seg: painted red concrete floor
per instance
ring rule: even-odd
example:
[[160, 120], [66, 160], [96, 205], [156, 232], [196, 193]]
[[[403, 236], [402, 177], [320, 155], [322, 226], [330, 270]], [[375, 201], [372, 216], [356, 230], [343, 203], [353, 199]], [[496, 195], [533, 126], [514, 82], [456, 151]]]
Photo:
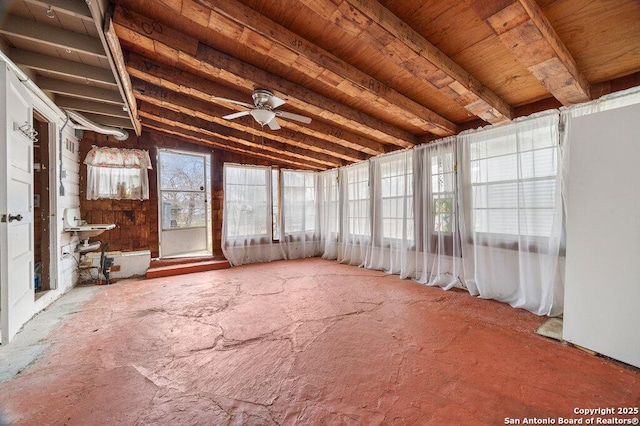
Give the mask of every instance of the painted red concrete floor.
[[[544, 319], [493, 301], [476, 299], [461, 291], [441, 291], [381, 273], [318, 259], [294, 260], [149, 280], [122, 280], [99, 293], [50, 336], [53, 345], [33, 364], [11, 381], [0, 384], [0, 412], [6, 422], [18, 425], [148, 425], [152, 424], [253, 425], [287, 424], [376, 425], [494, 425], [527, 420], [589, 419], [610, 416], [575, 414], [574, 409], [640, 407], [640, 373], [633, 369], [533, 334]], [[640, 416], [613, 416], [630, 420]]]

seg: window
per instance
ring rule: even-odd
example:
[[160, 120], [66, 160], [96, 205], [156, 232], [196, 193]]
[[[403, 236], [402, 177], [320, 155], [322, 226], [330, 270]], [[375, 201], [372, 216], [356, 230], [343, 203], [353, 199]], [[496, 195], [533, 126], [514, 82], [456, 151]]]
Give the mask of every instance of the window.
[[556, 207], [557, 133], [548, 126], [539, 126], [528, 130], [508, 133], [500, 131], [487, 131], [481, 139], [471, 139], [469, 143], [472, 219], [473, 232], [509, 236], [521, 235], [537, 237], [547, 237], [551, 235]]
[[271, 239], [272, 229], [271, 223], [272, 213], [270, 186], [270, 169], [255, 167], [224, 164], [224, 186], [226, 229], [226, 236], [229, 241], [250, 237]]
[[309, 234], [313, 234], [316, 229], [316, 205], [315, 174], [311, 172], [284, 170], [281, 177], [283, 181], [282, 185], [284, 202], [282, 206], [282, 213], [284, 217], [285, 225], [285, 234], [303, 232]]
[[334, 169], [318, 173], [318, 210], [320, 218], [320, 225], [322, 237], [331, 241], [335, 242], [339, 240], [340, 220], [339, 185], [338, 178], [338, 170]]
[[210, 223], [207, 205], [207, 183], [208, 155], [173, 151], [160, 148], [158, 159], [161, 220], [162, 230], [179, 228], [206, 227], [209, 221]]
[[272, 239], [276, 242], [279, 238], [280, 233], [279, 226], [279, 215], [280, 211], [279, 194], [279, 169], [272, 169], [272, 234]]
[[401, 240], [414, 241], [413, 200], [413, 171], [412, 152], [401, 153], [380, 158], [380, 172], [382, 236], [386, 240]]
[[451, 234], [455, 226], [454, 207], [455, 176], [454, 163], [454, 157], [453, 153], [442, 153], [444, 154], [431, 156], [431, 178], [432, 208], [433, 216], [432, 228], [435, 233], [442, 233]]
[[86, 196], [88, 200], [107, 199], [134, 199], [143, 200], [149, 198], [148, 170], [152, 168], [148, 151], [143, 150], [102, 147], [93, 146], [87, 155], [84, 162], [87, 166], [87, 189]]
[[370, 204], [369, 169], [368, 161], [357, 165], [351, 166], [345, 169], [346, 185], [347, 190], [346, 197], [346, 209], [348, 230], [344, 234], [352, 236], [361, 236], [370, 237], [371, 233], [371, 228], [370, 215], [371, 217]]

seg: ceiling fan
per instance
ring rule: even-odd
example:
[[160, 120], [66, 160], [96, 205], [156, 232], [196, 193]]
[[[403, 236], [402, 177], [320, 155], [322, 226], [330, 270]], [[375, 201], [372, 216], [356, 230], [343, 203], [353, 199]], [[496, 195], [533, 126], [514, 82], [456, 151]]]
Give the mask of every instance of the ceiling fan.
[[286, 101], [274, 95], [269, 90], [261, 89], [255, 89], [252, 95], [254, 105], [247, 103], [225, 98], [217, 97], [213, 98], [219, 100], [242, 106], [250, 110], [235, 113], [224, 116], [222, 118], [230, 120], [248, 115], [250, 115], [262, 126], [268, 125], [273, 130], [277, 130], [281, 128], [275, 118], [278, 117], [294, 120], [307, 124], [311, 123], [311, 118], [303, 116], [298, 114], [281, 111], [275, 111], [276, 108], [286, 103]]

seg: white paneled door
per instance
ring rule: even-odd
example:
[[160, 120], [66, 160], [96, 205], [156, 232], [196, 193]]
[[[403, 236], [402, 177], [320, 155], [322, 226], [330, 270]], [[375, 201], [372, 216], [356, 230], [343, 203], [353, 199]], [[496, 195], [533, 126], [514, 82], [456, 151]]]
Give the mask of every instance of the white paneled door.
[[33, 193], [33, 144], [32, 109], [27, 90], [12, 71], [2, 64], [0, 72], [0, 78], [2, 90], [0, 94], [0, 131], [2, 135], [0, 142], [0, 308], [1, 343], [6, 344], [12, 339], [21, 327], [34, 314], [34, 286]]

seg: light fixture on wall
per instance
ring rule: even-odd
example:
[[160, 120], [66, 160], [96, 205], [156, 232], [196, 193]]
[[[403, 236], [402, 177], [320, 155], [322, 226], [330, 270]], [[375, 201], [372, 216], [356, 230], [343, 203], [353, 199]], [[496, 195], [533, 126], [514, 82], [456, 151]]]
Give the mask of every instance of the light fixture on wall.
[[55, 13], [51, 6], [49, 6], [46, 12], [47, 17], [51, 18], [52, 19], [56, 17]]
[[273, 120], [276, 114], [269, 109], [254, 109], [249, 112], [257, 122], [262, 126], [266, 125], [268, 123]]

